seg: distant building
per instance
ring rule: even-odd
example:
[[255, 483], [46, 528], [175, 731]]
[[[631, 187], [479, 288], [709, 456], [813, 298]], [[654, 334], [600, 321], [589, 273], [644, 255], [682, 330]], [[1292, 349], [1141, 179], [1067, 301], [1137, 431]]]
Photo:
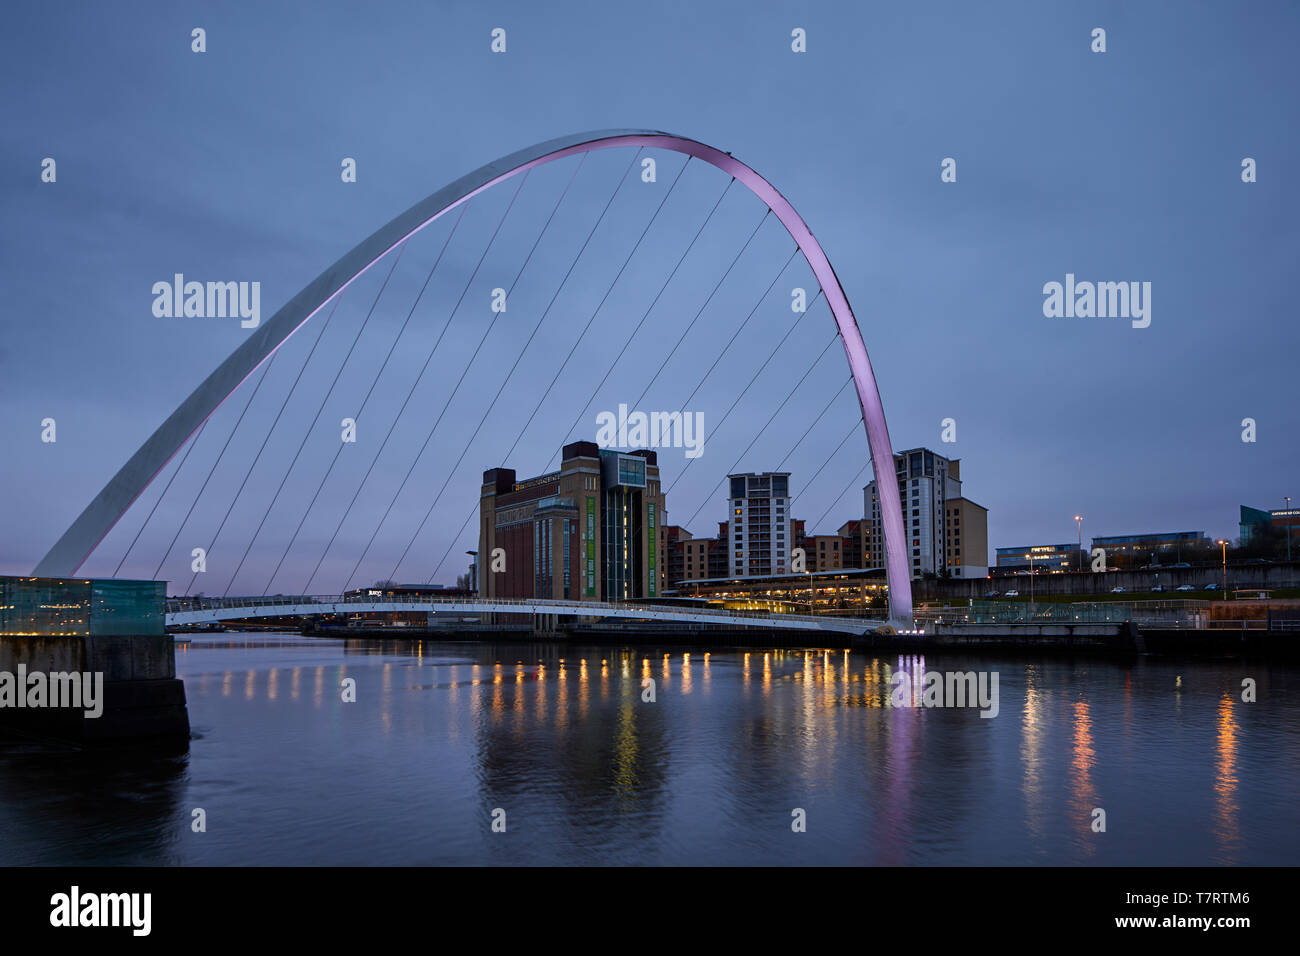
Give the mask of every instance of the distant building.
[[354, 588], [343, 593], [346, 599], [356, 601], [371, 599], [396, 598], [461, 597], [469, 597], [474, 593], [472, 588], [450, 587], [440, 584], [398, 584], [391, 582], [379, 582], [372, 586]]
[[947, 516], [946, 553], [949, 575], [954, 578], [979, 578], [987, 576], [989, 568], [988, 562], [987, 509], [964, 497], [949, 498], [945, 505]]
[[868, 528], [868, 522], [861, 520], [851, 520], [842, 525], [838, 532], [841, 539], [842, 566], [847, 569], [862, 569], [869, 566], [865, 564], [866, 546], [866, 535]]
[[707, 556], [708, 568], [708, 577], [715, 578], [727, 576], [730, 565], [729, 522], [723, 521], [718, 523], [717, 535], [709, 545]]
[[[343, 593], [346, 602], [365, 602], [404, 601], [428, 599], [473, 599], [478, 595], [472, 587], [450, 587], [439, 584], [400, 584], [386, 581], [367, 587], [357, 587]], [[350, 607], [343, 612], [347, 620], [354, 625], [366, 625], [383, 626], [392, 625], [422, 627], [429, 625], [429, 608], [421, 606], [406, 610], [372, 611], [359, 611]]]
[[1242, 545], [1248, 545], [1257, 534], [1260, 527], [1271, 525], [1271, 513], [1267, 511], [1242, 505], [1240, 509], [1239, 540]]
[[789, 515], [789, 473], [766, 473], [729, 474], [730, 483], [728, 530], [730, 553], [729, 569], [732, 577], [779, 574], [789, 571], [792, 550]]
[[815, 535], [807, 537], [805, 547], [807, 551], [808, 569], [814, 571], [824, 571], [837, 570], [844, 567], [842, 553], [842, 538], [836, 533], [835, 535]]
[[717, 554], [719, 547], [716, 539], [688, 539], [683, 541], [681, 550], [683, 554], [682, 573], [677, 581], [697, 579], [710, 576], [711, 555]]
[[659, 528], [667, 517], [655, 452], [641, 449], [628, 453], [601, 449], [592, 442], [580, 441], [563, 446], [560, 470], [519, 482], [513, 469], [499, 467], [484, 472], [480, 503], [479, 592], [485, 597], [616, 601], [659, 596], [664, 555]]
[[667, 596], [688, 599], [700, 599], [743, 608], [767, 604], [776, 609], [806, 613], [855, 615], [886, 612], [888, 588], [883, 570], [841, 569], [843, 570], [731, 578], [726, 577], [685, 582]]
[[669, 590], [688, 580], [726, 577], [729, 572], [727, 522], [721, 522], [717, 538], [700, 538], [692, 536], [686, 529], [670, 525], [662, 534], [667, 573], [664, 577], [663, 590]]
[[1211, 545], [1210, 539], [1201, 531], [1183, 531], [1185, 532], [1148, 533], [1112, 536], [1092, 537], [1092, 549], [1100, 548], [1106, 551], [1108, 564], [1112, 557], [1127, 557], [1133, 560], [1149, 559], [1151, 563], [1179, 562], [1183, 560], [1183, 551], [1189, 556], [1197, 550], [1208, 549]]
[[1075, 542], [1064, 544], [1006, 547], [996, 549], [996, 567], [1000, 570], [1012, 572], [1021, 570], [1048, 571], [1065, 571], [1076, 570], [1083, 566], [1082, 561], [1084, 556]]
[[661, 547], [665, 556], [661, 589], [673, 587], [687, 576], [686, 572], [687, 544], [693, 541], [692, 535], [684, 528], [674, 525], [660, 526]]
[[807, 546], [805, 538], [805, 520], [790, 518], [790, 523], [791, 545], [791, 555], [795, 549], [802, 548], [807, 555]]
[[1300, 509], [1280, 509], [1268, 511], [1242, 505], [1240, 509], [1240, 544], [1249, 545], [1262, 525], [1282, 530], [1289, 528], [1300, 529]]
[[[927, 574], [961, 577], [983, 577], [987, 575], [987, 510], [963, 497], [959, 458], [950, 460], [924, 447], [895, 454], [895, 470], [902, 507], [906, 546], [912, 578], [919, 578]], [[864, 489], [864, 514], [868, 527], [864, 536], [864, 556], [869, 567], [885, 567], [885, 552], [876, 482], [872, 480]]]

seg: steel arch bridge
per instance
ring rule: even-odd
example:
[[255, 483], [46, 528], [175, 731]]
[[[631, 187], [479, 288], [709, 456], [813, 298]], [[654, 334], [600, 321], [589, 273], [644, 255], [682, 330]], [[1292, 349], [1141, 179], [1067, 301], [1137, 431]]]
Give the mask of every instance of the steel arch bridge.
[[803, 219], [774, 186], [747, 165], [729, 154], [700, 142], [661, 131], [637, 130], [607, 130], [568, 135], [531, 146], [485, 165], [422, 200], [356, 245], [261, 325], [177, 407], [93, 499], [32, 571], [36, 576], [72, 576], [156, 476], [224, 401], [298, 329], [396, 246], [487, 189], [528, 170], [575, 154], [616, 147], [657, 147], [702, 160], [738, 180], [767, 206], [794, 240], [820, 284], [838, 328], [862, 412], [881, 507], [891, 620], [910, 623], [912, 615], [911, 583], [900, 500], [893, 468], [893, 453], [879, 391], [857, 321], [829, 259]]

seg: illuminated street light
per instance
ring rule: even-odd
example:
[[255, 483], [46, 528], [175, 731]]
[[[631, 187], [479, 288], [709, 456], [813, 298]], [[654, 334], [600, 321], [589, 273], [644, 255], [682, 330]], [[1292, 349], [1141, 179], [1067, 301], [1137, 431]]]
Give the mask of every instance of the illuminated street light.
[[1216, 543], [1222, 546], [1223, 552], [1222, 564], [1223, 572], [1223, 591], [1224, 599], [1226, 600], [1227, 589], [1226, 570], [1226, 546], [1228, 542], [1224, 539], [1219, 539]]

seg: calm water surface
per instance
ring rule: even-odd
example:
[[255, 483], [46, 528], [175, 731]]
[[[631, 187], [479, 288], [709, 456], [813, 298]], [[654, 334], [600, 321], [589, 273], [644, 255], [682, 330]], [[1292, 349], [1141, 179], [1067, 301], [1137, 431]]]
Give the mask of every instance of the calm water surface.
[[[167, 757], [148, 751], [94, 755], [7, 741], [0, 753], [0, 862], [8, 864], [940, 864], [1294, 864], [1300, 861], [1300, 669], [1255, 663], [884, 657], [843, 651], [623, 648], [435, 642], [359, 642], [258, 633], [199, 636], [176, 652], [195, 736], [186, 754]], [[902, 665], [912, 671], [997, 671], [1000, 712], [987, 720], [974, 708], [891, 707], [889, 676]], [[1244, 677], [1257, 681], [1257, 703], [1239, 700]], [[642, 701], [642, 676], [654, 677], [656, 701]], [[191, 831], [193, 809], [206, 811], [206, 833]], [[492, 810], [505, 810], [506, 833], [492, 832]], [[1106, 833], [1091, 830], [1094, 807], [1106, 812]], [[344, 679], [355, 679], [356, 702], [341, 700]], [[806, 832], [792, 832], [794, 809], [806, 812]]]

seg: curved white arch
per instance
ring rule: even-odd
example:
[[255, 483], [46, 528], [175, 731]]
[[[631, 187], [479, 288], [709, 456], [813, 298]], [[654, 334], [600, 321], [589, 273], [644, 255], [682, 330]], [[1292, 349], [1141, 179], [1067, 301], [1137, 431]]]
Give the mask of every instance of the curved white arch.
[[[237, 387], [319, 310], [395, 246], [481, 192], [528, 169], [580, 152], [623, 146], [659, 147], [698, 158], [735, 177], [769, 207], [794, 239], [819, 282], [836, 321], [859, 398], [880, 499], [892, 620], [910, 622], [912, 609], [910, 575], [892, 450], [879, 392], [855, 316], [828, 258], [804, 221], [774, 186], [738, 159], [703, 143], [663, 132], [639, 130], [612, 130], [568, 135], [529, 147], [474, 170], [405, 211], [345, 254], [249, 336], [155, 431], [74, 521], [32, 572], [38, 576], [71, 576], [171, 458]], [[886, 474], [879, 474], [878, 464], [885, 464]]]

